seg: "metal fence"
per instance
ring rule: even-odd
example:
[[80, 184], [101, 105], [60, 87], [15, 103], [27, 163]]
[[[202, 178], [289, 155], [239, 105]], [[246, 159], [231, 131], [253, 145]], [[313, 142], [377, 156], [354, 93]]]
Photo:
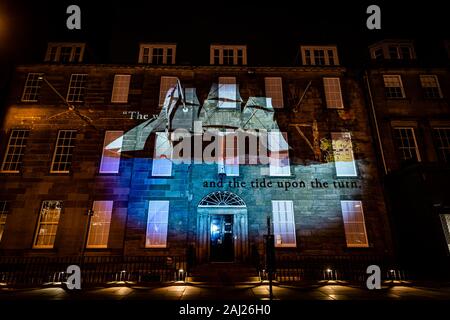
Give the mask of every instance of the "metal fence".
[[186, 262], [184, 256], [136, 256], [132, 257], [114, 256], [87, 256], [83, 258], [81, 257], [0, 257], [0, 283], [4, 285], [13, 286], [19, 286], [23, 285], [28, 286], [65, 282], [69, 276], [66, 272], [68, 266], [73, 265], [78, 265], [81, 270], [81, 280], [84, 285], [106, 284], [110, 283], [129, 282], [160, 282], [184, 280], [186, 273]]

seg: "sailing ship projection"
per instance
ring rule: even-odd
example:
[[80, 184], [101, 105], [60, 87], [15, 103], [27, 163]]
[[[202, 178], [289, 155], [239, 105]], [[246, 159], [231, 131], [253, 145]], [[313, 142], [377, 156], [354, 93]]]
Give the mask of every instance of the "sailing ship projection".
[[[186, 135], [201, 135], [208, 133], [217, 137], [225, 137], [229, 135], [236, 135], [236, 132], [244, 133], [246, 137], [253, 136], [259, 144], [258, 151], [259, 155], [251, 158], [261, 160], [261, 148], [273, 155], [287, 152], [289, 147], [274, 118], [274, 109], [272, 105], [272, 98], [264, 97], [249, 97], [242, 108], [244, 102], [239, 93], [239, 86], [235, 83], [213, 83], [204, 104], [200, 105], [195, 88], [183, 88], [178, 78], [175, 85], [168, 89], [160, 113], [145, 121], [128, 131], [105, 146], [107, 151], [116, 153], [119, 158], [122, 152], [127, 152], [143, 150], [148, 139], [153, 132], [156, 137], [156, 144], [154, 160], [163, 162], [173, 160], [172, 155], [174, 141], [171, 134], [181, 129]], [[245, 157], [234, 153], [232, 162]], [[286, 157], [280, 157], [280, 165], [290, 165], [283, 159]], [[221, 162], [220, 155], [215, 160]], [[182, 160], [190, 162], [190, 158]]]

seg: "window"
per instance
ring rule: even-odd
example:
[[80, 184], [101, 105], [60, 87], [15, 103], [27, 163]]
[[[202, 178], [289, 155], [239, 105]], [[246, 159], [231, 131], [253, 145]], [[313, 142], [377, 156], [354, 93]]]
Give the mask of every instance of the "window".
[[408, 127], [399, 127], [394, 129], [394, 138], [396, 143], [400, 158], [403, 161], [409, 161], [420, 162], [420, 156], [415, 136], [414, 132], [414, 128]]
[[107, 248], [108, 241], [111, 221], [111, 217], [113, 205], [113, 201], [94, 201], [92, 211], [93, 209], [93, 214], [90, 220], [90, 225], [88, 238], [86, 246], [88, 248]]
[[168, 133], [162, 132], [155, 132], [155, 145], [153, 161], [152, 168], [152, 176], [171, 176], [172, 172], [172, 157], [173, 147]]
[[384, 79], [385, 93], [387, 98], [405, 98], [405, 95], [402, 83], [401, 76], [399, 75], [384, 75], [383, 78]]
[[269, 172], [271, 176], [290, 176], [289, 147], [287, 141], [287, 135], [281, 132], [277, 131], [268, 132], [269, 164]]
[[56, 236], [59, 221], [62, 208], [62, 201], [44, 201], [41, 207], [33, 248], [53, 248]]
[[71, 167], [73, 150], [75, 143], [76, 134], [76, 130], [59, 130], [58, 134], [50, 172], [53, 173], [69, 173]]
[[399, 48], [400, 50], [401, 56], [403, 60], [411, 60], [412, 58], [411, 50], [410, 47], [403, 46]]
[[215, 65], [247, 65], [247, 55], [246, 46], [238, 46], [232, 45], [228, 46], [220, 45], [211, 45], [210, 50], [210, 64]]
[[140, 46], [139, 63], [159, 65], [175, 64], [175, 60], [176, 46], [175, 44], [141, 44]]
[[145, 246], [148, 248], [163, 248], [167, 247], [167, 239], [168, 221], [169, 205], [169, 201], [149, 201], [148, 217], [147, 224], [146, 238], [146, 242]]
[[7, 173], [18, 173], [20, 169], [25, 151], [27, 141], [29, 134], [29, 130], [11, 130], [10, 136], [3, 161], [1, 171]]
[[162, 78], [161, 76], [160, 87], [159, 101], [159, 105], [161, 108], [164, 104], [165, 99], [169, 89], [176, 87], [178, 79], [177, 77], [171, 77], [163, 76]]
[[444, 233], [446, 241], [448, 246], [448, 250], [450, 251], [450, 214], [440, 214], [440, 217]]
[[45, 61], [51, 62], [72, 63], [77, 63], [82, 62], [84, 54], [85, 48], [85, 44], [81, 43], [49, 43], [46, 56]]
[[218, 108], [229, 109], [236, 109], [239, 105], [237, 101], [237, 92], [236, 77], [219, 77], [219, 99]]
[[0, 201], [0, 240], [1, 242], [2, 238], [5, 228], [8, 212], [9, 211], [8, 204], [10, 204], [6, 201]]
[[400, 58], [399, 53], [398, 47], [396, 46], [389, 46], [388, 49], [390, 59], [398, 59]]
[[106, 131], [104, 140], [103, 149], [99, 173], [118, 173], [119, 171], [121, 155], [121, 151], [123, 142], [123, 131]]
[[336, 174], [338, 177], [345, 176], [357, 176], [356, 168], [354, 158], [352, 145], [351, 134], [348, 132], [338, 132], [336, 133], [331, 133], [332, 141], [332, 145], [335, 164], [336, 170]]
[[337, 52], [337, 48], [334, 46], [301, 46], [300, 49], [302, 56], [302, 61], [303, 65], [316, 65], [321, 66], [328, 65], [332, 66], [335, 65], [339, 65], [339, 61]]
[[23, 92], [21, 101], [26, 102], [37, 102], [38, 100], [41, 86], [43, 73], [28, 73]]
[[343, 218], [346, 239], [347, 247], [369, 247], [368, 240], [366, 230], [363, 210], [361, 201], [341, 201], [341, 206]]
[[87, 83], [87, 74], [72, 74], [70, 80], [69, 88], [68, 90], [67, 97], [67, 101], [70, 102], [83, 102], [84, 100], [86, 81]]
[[272, 98], [272, 106], [275, 108], [283, 108], [284, 103], [283, 100], [282, 77], [266, 77], [265, 80], [265, 89], [266, 97], [268, 97]]
[[441, 161], [446, 162], [450, 162], [450, 128], [433, 128], [433, 133], [438, 152], [438, 155]]
[[296, 234], [294, 217], [293, 202], [291, 201], [272, 201], [273, 219], [273, 225], [274, 233], [275, 247], [296, 247]]
[[130, 84], [131, 75], [121, 75], [117, 74], [114, 78], [114, 83], [112, 93], [111, 102], [116, 103], [127, 103], [128, 101], [129, 88]]
[[378, 61], [379, 61], [383, 60], [384, 56], [384, 53], [383, 48], [377, 48], [373, 50], [374, 54], [374, 58]]
[[226, 174], [228, 176], [239, 176], [239, 160], [238, 135], [233, 131], [228, 131], [226, 132], [219, 132], [219, 144], [221, 147], [220, 153], [218, 156], [218, 172]]
[[442, 94], [438, 79], [436, 75], [420, 75], [420, 80], [424, 95], [425, 98], [442, 98]]
[[338, 78], [323, 78], [324, 87], [327, 106], [327, 108], [340, 109], [344, 108], [343, 103], [341, 90], [340, 83], [340, 79]]

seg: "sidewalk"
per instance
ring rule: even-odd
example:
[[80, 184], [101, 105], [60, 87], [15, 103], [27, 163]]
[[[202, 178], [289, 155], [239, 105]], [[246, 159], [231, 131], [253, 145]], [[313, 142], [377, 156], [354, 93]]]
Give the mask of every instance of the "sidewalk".
[[[235, 300], [244, 301], [267, 300], [269, 296], [269, 288], [267, 284], [239, 284], [227, 286], [216, 286], [205, 284], [189, 284], [181, 282], [164, 285], [146, 286], [135, 285], [88, 288], [77, 291], [66, 290], [61, 287], [46, 287], [23, 289], [0, 288], [0, 301], [13, 300], [207, 300], [214, 301]], [[273, 286], [273, 296], [275, 300], [404, 300], [445, 300], [450, 301], [450, 284], [433, 283], [416, 285], [398, 284], [391, 286], [384, 286], [379, 290], [371, 290], [342, 283], [335, 283], [325, 282], [304, 286], [277, 284]]]

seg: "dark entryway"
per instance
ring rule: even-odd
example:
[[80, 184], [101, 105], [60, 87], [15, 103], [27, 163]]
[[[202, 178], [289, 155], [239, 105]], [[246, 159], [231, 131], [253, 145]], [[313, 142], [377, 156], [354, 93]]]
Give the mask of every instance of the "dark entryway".
[[233, 229], [233, 214], [227, 214], [225, 215], [211, 215], [210, 234], [210, 261], [215, 262], [227, 262], [234, 261]]

